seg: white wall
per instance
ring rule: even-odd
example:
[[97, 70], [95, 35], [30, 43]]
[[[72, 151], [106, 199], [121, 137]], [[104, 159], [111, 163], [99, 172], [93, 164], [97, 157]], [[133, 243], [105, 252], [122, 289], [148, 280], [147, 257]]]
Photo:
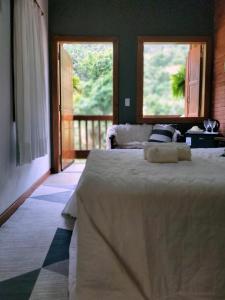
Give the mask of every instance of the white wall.
[[[39, 158], [29, 164], [19, 167], [16, 164], [16, 149], [15, 126], [12, 117], [12, 105], [11, 82], [11, 70], [10, 33], [10, 0], [0, 0], [0, 79], [0, 214], [6, 209], [34, 183], [45, 173], [50, 169], [50, 154], [46, 155], [45, 157]], [[48, 4], [48, 0], [39, 0], [41, 6], [45, 14], [44, 19], [45, 35], [46, 69], [46, 80], [48, 81], [48, 29], [47, 18], [48, 14], [47, 10]], [[49, 96], [47, 96], [48, 109], [49, 111]], [[49, 123], [48, 125], [48, 133], [49, 131]], [[48, 148], [48, 154], [50, 151], [48, 146]]]

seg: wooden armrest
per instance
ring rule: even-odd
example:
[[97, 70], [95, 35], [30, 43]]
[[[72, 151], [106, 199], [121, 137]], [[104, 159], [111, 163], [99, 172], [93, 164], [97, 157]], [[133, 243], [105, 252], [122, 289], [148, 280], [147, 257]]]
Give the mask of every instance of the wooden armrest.
[[115, 135], [111, 135], [110, 137], [109, 135], [110, 145], [111, 149], [115, 149], [117, 144], [116, 143]]

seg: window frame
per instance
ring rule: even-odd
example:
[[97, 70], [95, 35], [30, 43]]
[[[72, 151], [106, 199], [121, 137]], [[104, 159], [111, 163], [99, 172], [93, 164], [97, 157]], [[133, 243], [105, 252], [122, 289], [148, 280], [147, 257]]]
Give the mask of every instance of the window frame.
[[[179, 123], [200, 122], [206, 118], [208, 118], [210, 114], [211, 92], [211, 81], [212, 59], [212, 40], [210, 36], [138, 36], [137, 61], [137, 100], [136, 119], [137, 123], [154, 123], [158, 122], [163, 123], [174, 122]], [[205, 82], [205, 95], [203, 103], [202, 115], [198, 117], [180, 117], [168, 115], [159, 115], [143, 116], [143, 101], [144, 79], [144, 43], [149, 43], [164, 43], [191, 44], [202, 43], [206, 44], [206, 59]]]

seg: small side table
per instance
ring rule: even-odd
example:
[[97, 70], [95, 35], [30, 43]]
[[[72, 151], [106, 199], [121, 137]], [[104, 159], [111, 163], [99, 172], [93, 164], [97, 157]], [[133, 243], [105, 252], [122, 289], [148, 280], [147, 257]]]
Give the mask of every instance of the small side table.
[[185, 134], [185, 139], [187, 144], [191, 146], [191, 148], [215, 148], [218, 146], [218, 142], [215, 138], [221, 137], [219, 133], [203, 133], [205, 132], [197, 133], [192, 133], [188, 132], [186, 133]]
[[215, 137], [216, 142], [217, 140], [218, 146], [219, 147], [225, 147], [225, 137], [219, 136], [221, 137]]

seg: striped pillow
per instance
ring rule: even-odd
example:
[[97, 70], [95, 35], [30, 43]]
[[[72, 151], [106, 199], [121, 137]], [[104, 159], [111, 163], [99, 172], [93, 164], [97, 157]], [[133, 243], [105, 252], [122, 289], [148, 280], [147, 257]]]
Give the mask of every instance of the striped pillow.
[[151, 142], [172, 142], [172, 140], [175, 130], [175, 128], [174, 128], [170, 125], [157, 124], [153, 126], [153, 129], [148, 141]]

